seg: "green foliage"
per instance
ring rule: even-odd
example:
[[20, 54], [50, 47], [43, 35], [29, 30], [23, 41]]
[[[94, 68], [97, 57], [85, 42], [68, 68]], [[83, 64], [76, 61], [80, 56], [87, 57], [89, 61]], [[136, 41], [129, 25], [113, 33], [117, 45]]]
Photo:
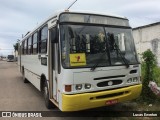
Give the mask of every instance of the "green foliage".
[[19, 43], [20, 40], [18, 39], [16, 43], [13, 45], [14, 51], [18, 51], [18, 47]]
[[17, 43], [13, 45], [15, 51], [18, 51], [18, 41]]
[[149, 82], [149, 81], [153, 81], [157, 82], [156, 81], [155, 75], [156, 77], [159, 73], [160, 72], [156, 73], [155, 74], [155, 70], [159, 68], [156, 67], [157, 64], [155, 55], [149, 50], [145, 51], [142, 55], [144, 57], [142, 57], [144, 61], [142, 64], [142, 85], [143, 83], [141, 98], [142, 96], [142, 100], [148, 103], [153, 103], [155, 101], [156, 97], [149, 87], [148, 88]]
[[153, 70], [153, 77], [157, 83], [159, 87], [160, 85], [160, 68], [156, 66]]

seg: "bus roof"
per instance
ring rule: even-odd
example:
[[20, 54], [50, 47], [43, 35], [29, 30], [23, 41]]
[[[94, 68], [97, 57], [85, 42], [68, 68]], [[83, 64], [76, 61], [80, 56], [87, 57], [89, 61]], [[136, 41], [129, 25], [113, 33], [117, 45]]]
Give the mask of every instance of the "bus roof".
[[27, 33], [22, 39], [22, 41], [28, 37], [28, 35], [32, 34], [33, 32], [42, 27], [44, 26], [42, 25], [44, 25], [49, 21], [54, 18], [58, 18], [60, 14], [65, 13], [75, 13], [86, 14], [99, 15], [113, 17], [121, 19], [128, 19], [126, 17], [122, 16], [109, 13], [104, 12], [90, 11], [76, 10], [60, 10], [58, 11], [57, 11], [45, 20], [34, 29], [30, 32]]
[[56, 11], [52, 16], [49, 17], [57, 16], [56, 15], [58, 16], [62, 13], [66, 13], [64, 12], [71, 13], [75, 13], [88, 14], [102, 15], [104, 16], [117, 17], [117, 18], [128, 19], [126, 17], [114, 14], [105, 12], [89, 11], [90, 10], [58, 10], [60, 11]]

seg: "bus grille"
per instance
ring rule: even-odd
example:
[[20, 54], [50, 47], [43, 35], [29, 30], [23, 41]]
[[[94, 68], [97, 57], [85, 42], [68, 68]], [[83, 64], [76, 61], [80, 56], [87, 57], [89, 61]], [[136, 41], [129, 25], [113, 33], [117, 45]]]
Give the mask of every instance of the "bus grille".
[[96, 85], [99, 87], [103, 87], [117, 85], [122, 84], [123, 81], [121, 80], [111, 80], [109, 81], [100, 82]]

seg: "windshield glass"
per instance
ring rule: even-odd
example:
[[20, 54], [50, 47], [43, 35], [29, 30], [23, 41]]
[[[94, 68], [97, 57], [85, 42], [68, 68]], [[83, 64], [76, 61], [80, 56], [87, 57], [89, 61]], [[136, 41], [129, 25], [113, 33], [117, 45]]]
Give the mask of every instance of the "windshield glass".
[[[114, 28], [109, 27], [105, 27], [106, 37], [107, 40], [109, 44], [109, 50], [111, 62], [112, 66], [113, 65], [123, 64], [125, 62], [123, 61], [122, 60], [122, 56], [126, 59], [129, 64], [133, 64], [137, 63], [137, 61], [135, 49], [133, 38], [131, 33], [131, 29]], [[120, 52], [118, 55], [118, 51]]]
[[12, 55], [8, 55], [8, 57], [6, 58], [10, 59], [14, 59], [14, 56]]
[[92, 67], [99, 62], [97, 66], [97, 67], [101, 67], [117, 65], [123, 65], [125, 64], [123, 59], [122, 56], [123, 55], [125, 59], [126, 59], [128, 64], [134, 64], [138, 63], [137, 61], [135, 49], [133, 40], [131, 32], [131, 29], [117, 28], [98, 26], [77, 25], [72, 25], [66, 24], [60, 26], [61, 40], [62, 60], [63, 67], [69, 68], [72, 67]]

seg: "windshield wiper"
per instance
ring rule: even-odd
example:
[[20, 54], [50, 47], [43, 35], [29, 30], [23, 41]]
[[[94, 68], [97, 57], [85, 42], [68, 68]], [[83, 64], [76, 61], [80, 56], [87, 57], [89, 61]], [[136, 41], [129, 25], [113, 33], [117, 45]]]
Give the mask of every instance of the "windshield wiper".
[[[122, 53], [118, 47], [116, 43], [115, 45], [116, 49], [117, 49], [119, 54], [123, 61], [126, 66], [126, 68], [129, 68], [129, 64], [127, 60]], [[100, 62], [102, 57], [107, 53], [106, 49], [105, 52], [100, 56], [100, 60], [99, 58], [98, 61], [96, 63], [90, 70], [93, 71], [96, 69]]]
[[95, 65], [93, 67], [92, 66], [90, 70], [93, 71], [96, 69], [100, 62], [102, 57], [107, 53], [106, 49], [105, 51], [100, 57], [97, 61]]
[[119, 48], [116, 43], [114, 44], [116, 48], [118, 51], [118, 52], [126, 66], [126, 68], [129, 68], [129, 64], [127, 60], [124, 56]]

